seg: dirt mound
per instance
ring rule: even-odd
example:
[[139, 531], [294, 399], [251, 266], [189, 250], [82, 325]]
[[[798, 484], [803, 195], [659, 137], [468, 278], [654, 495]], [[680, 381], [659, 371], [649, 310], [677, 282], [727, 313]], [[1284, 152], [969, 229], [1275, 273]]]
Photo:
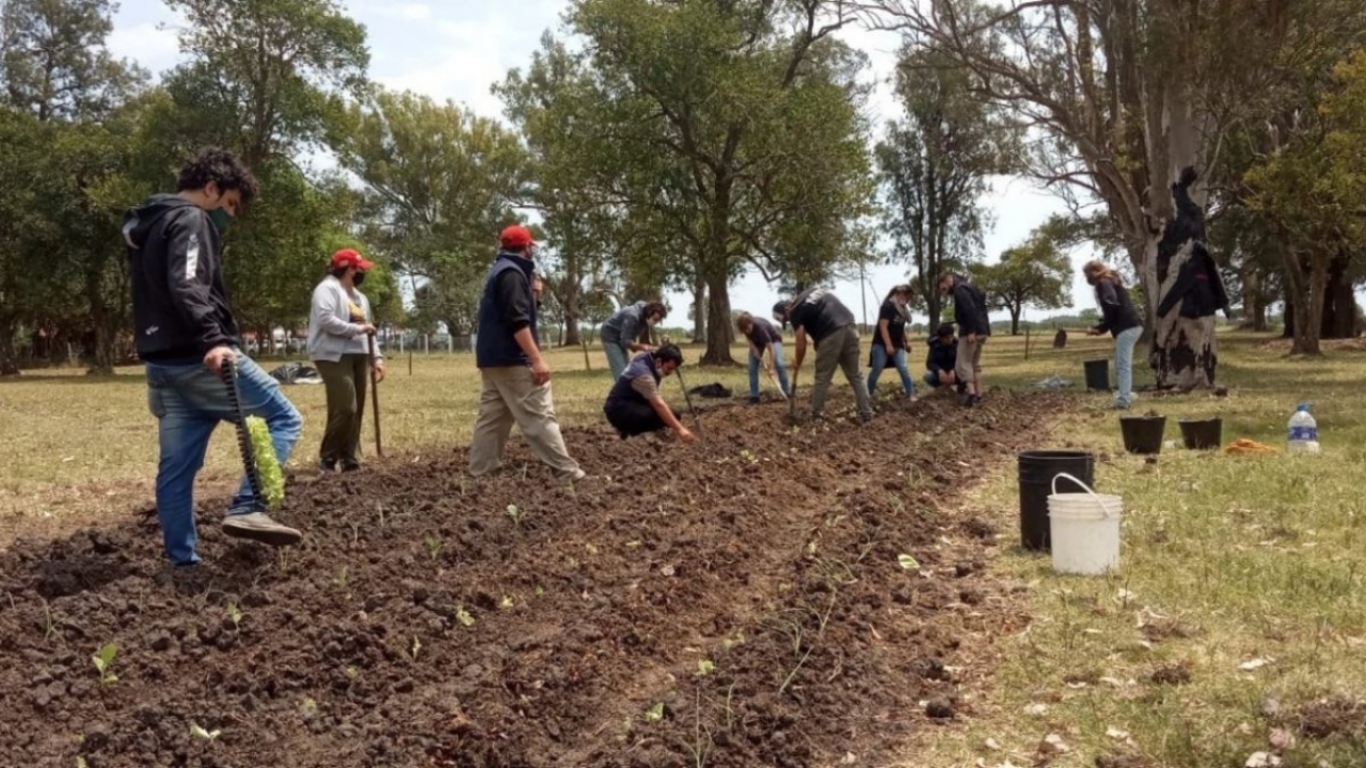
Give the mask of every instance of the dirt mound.
[[[612, 476], [610, 482], [560, 488], [524, 453], [496, 480], [464, 481], [465, 453], [357, 475], [292, 481], [282, 519], [306, 530], [304, 545], [280, 552], [223, 538], [215, 508], [201, 510], [201, 550], [207, 564], [188, 572], [165, 569], [154, 516], [49, 542], [20, 541], [0, 557], [0, 733], [0, 765], [139, 765], [244, 766], [799, 766], [846, 761], [872, 765], [906, 744], [916, 728], [972, 712], [955, 687], [964, 643], [1018, 630], [1028, 619], [985, 576], [979, 556], [995, 539], [979, 520], [959, 520], [943, 509], [959, 487], [1038, 438], [1041, 419], [1065, 406], [1064, 396], [999, 393], [974, 410], [959, 410], [946, 398], [888, 404], [874, 424], [861, 428], [842, 420], [790, 429], [784, 405], [722, 408], [705, 415], [705, 442], [690, 446], [619, 440], [599, 430], [570, 431], [568, 444], [588, 470]], [[102, 676], [92, 658], [110, 642], [117, 647]]]

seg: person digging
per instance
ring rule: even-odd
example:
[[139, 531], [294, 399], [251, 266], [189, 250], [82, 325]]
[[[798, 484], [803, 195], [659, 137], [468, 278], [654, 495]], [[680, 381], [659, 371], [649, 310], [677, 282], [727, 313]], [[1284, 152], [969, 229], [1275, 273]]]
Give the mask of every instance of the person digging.
[[621, 308], [605, 321], [600, 330], [600, 337], [605, 349], [611, 374], [614, 380], [620, 376], [635, 354], [651, 350], [652, 346], [639, 340], [645, 327], [653, 327], [667, 317], [667, 309], [663, 303], [641, 301]]
[[805, 358], [808, 335], [812, 338], [816, 346], [816, 379], [812, 394], [811, 415], [813, 419], [822, 419], [825, 402], [836, 368], [841, 369], [854, 392], [860, 419], [865, 424], [872, 420], [872, 406], [860, 365], [859, 337], [852, 312], [830, 291], [823, 289], [807, 289], [787, 304], [774, 306], [775, 318], [794, 327], [796, 334], [796, 352], [793, 367], [794, 381]]
[[609, 393], [603, 409], [607, 420], [623, 439], [638, 435], [667, 430], [686, 442], [692, 442], [696, 436], [681, 423], [678, 415], [664, 402], [659, 386], [663, 378], [673, 374], [683, 362], [681, 350], [674, 344], [665, 344], [657, 349], [637, 355], [617, 379]]
[[[737, 328], [750, 344], [750, 351], [748, 359], [749, 371], [749, 400], [751, 404], [758, 403], [760, 399], [759, 372], [761, 368], [772, 379], [775, 368], [780, 389], [784, 398], [789, 397], [790, 389], [783, 355], [781, 334], [770, 321], [761, 317], [756, 317], [748, 312], [741, 312], [736, 321]], [[767, 352], [771, 363], [764, 361]]]
[[[303, 428], [302, 416], [282, 392], [278, 382], [242, 352], [238, 328], [228, 302], [222, 271], [222, 233], [258, 192], [257, 180], [235, 155], [223, 149], [205, 149], [180, 169], [176, 194], [156, 194], [125, 214], [122, 232], [128, 248], [137, 354], [145, 363], [149, 409], [157, 419], [160, 453], [154, 494], [167, 557], [176, 567], [199, 564], [194, 513], [194, 485], [212, 434], [220, 421], [239, 421], [242, 414], [264, 419], [277, 463], [284, 466]], [[278, 546], [297, 544], [303, 538], [299, 531], [276, 522], [266, 513], [267, 502], [254, 491], [253, 472], [248, 469], [222, 523], [225, 535]]]

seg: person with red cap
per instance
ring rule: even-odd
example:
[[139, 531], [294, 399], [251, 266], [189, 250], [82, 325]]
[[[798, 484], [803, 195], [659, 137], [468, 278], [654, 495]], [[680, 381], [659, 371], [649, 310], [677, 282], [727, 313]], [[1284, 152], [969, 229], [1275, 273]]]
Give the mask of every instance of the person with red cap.
[[370, 344], [376, 328], [368, 299], [358, 288], [374, 265], [350, 248], [337, 251], [331, 258], [328, 274], [313, 291], [307, 346], [309, 356], [323, 378], [326, 394], [328, 417], [320, 451], [320, 468], [325, 473], [335, 471], [339, 465], [342, 472], [359, 470], [360, 441], [369, 371], [370, 366], [374, 366], [377, 381], [384, 378], [383, 354], [376, 340], [374, 345], [375, 357], [370, 359]]
[[553, 406], [550, 383], [551, 372], [539, 348], [537, 317], [536, 279], [531, 232], [526, 227], [513, 224], [501, 232], [499, 252], [488, 273], [479, 305], [475, 352], [482, 383], [479, 411], [471, 444], [469, 474], [474, 477], [485, 477], [501, 469], [503, 452], [514, 422], [519, 426], [533, 453], [553, 470], [557, 478], [574, 482], [587, 476], [566, 449]]

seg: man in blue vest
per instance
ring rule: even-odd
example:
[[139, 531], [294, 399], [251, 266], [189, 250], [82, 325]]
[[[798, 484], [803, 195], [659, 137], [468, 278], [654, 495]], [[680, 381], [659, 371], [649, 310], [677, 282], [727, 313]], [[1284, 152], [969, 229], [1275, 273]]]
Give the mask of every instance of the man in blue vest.
[[658, 388], [663, 377], [670, 375], [683, 363], [682, 351], [674, 344], [665, 344], [657, 349], [637, 355], [616, 380], [606, 400], [604, 411], [608, 421], [623, 439], [633, 436], [668, 429], [686, 442], [692, 442], [695, 436], [679, 422], [677, 415], [664, 401]]
[[498, 256], [489, 271], [479, 306], [476, 358], [482, 381], [481, 400], [470, 451], [470, 476], [483, 477], [501, 468], [503, 451], [514, 421], [520, 427], [534, 454], [554, 471], [557, 478], [577, 482], [587, 475], [568, 454], [554, 411], [550, 386], [551, 372], [540, 351], [537, 327], [537, 304], [534, 290], [535, 270], [532, 253], [534, 243], [528, 228], [515, 224], [502, 231]]

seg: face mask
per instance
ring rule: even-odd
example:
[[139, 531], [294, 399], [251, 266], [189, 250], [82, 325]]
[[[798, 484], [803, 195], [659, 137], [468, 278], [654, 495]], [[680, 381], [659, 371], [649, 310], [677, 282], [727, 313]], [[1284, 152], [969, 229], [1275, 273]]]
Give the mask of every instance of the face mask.
[[353, 286], [359, 287], [364, 281], [367, 273], [358, 271], [353, 276]]
[[233, 221], [233, 217], [229, 214], [225, 208], [219, 207], [208, 212], [212, 223], [220, 234], [224, 232]]

